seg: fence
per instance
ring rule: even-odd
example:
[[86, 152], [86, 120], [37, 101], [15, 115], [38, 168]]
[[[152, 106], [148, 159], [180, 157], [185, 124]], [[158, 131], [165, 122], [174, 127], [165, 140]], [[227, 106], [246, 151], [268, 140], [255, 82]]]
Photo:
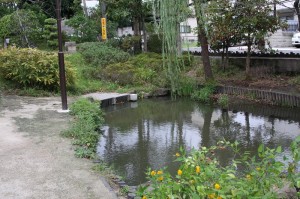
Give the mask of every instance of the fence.
[[226, 86], [218, 86], [217, 88], [217, 92], [222, 94], [237, 95], [241, 95], [248, 96], [252, 98], [264, 100], [277, 104], [289, 106], [294, 107], [300, 107], [300, 95], [295, 95], [281, 92], [253, 89], [240, 87]]

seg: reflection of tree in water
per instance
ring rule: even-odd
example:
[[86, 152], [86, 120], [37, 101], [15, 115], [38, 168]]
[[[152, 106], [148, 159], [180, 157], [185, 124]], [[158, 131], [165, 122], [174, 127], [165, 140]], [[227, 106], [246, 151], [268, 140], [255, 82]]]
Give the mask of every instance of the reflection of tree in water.
[[[131, 109], [123, 109], [121, 113], [117, 111], [107, 113], [105, 119], [108, 127], [104, 157], [108, 157], [108, 163], [111, 164], [115, 163], [115, 166], [122, 170], [127, 167], [127, 173], [124, 174], [128, 177], [126, 178], [144, 179], [146, 170], [149, 165], [153, 165], [153, 161], [160, 163], [160, 167], [168, 165], [171, 170], [175, 170], [179, 166], [176, 164], [171, 164], [174, 160], [174, 154], [178, 151], [180, 146], [186, 147], [183, 128], [186, 120], [190, 120], [190, 114], [193, 109], [193, 104], [182, 101], [177, 102], [168, 100], [166, 101], [146, 101], [142, 103], [137, 108]], [[159, 126], [169, 126], [169, 132], [162, 134], [169, 139], [164, 139], [166, 143], [161, 143], [157, 138], [152, 136], [150, 125]], [[116, 143], [115, 136], [117, 132], [129, 136], [132, 134], [133, 143], [125, 146]], [[150, 154], [155, 152], [160, 154], [155, 154], [157, 159], [151, 160]], [[130, 183], [138, 184], [142, 182], [132, 181]], [[133, 136], [137, 132], [137, 139]]]
[[[283, 143], [289, 145], [290, 139], [278, 135], [275, 129], [276, 120], [273, 118], [259, 117], [247, 112], [243, 113], [242, 112], [234, 113], [230, 111], [221, 111], [208, 105], [196, 104], [188, 100], [170, 101], [172, 100], [157, 100], [151, 101], [148, 100], [139, 102], [139, 106], [135, 108], [126, 108], [124, 104], [122, 111], [107, 112], [105, 120], [109, 128], [101, 139], [105, 139], [105, 149], [102, 153], [107, 162], [115, 165], [119, 171], [125, 171], [125, 177], [130, 178], [130, 183], [135, 185], [145, 181], [145, 171], [150, 165], [155, 170], [168, 164], [169, 170], [177, 171], [178, 165], [173, 163], [175, 153], [178, 152], [180, 146], [186, 147], [191, 145], [188, 140], [194, 139], [193, 146], [198, 145], [197, 140], [201, 140], [200, 146], [204, 146], [208, 147], [214, 145], [220, 140], [224, 139], [232, 142], [239, 141], [241, 148], [241, 152], [246, 150], [251, 151], [254, 156], [260, 143], [264, 143], [270, 147], [275, 147]], [[230, 151], [219, 151], [215, 152], [222, 165], [229, 164], [232, 159], [233, 155]], [[195, 117], [197, 124], [192, 118], [192, 113], [197, 113]], [[190, 128], [187, 132], [186, 127], [191, 124]], [[200, 118], [197, 114], [200, 113]]]

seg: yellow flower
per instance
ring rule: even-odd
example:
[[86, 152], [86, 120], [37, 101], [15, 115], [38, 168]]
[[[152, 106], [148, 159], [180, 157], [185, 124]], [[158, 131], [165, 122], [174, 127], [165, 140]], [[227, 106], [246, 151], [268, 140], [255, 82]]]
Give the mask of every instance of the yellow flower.
[[176, 153], [175, 156], [178, 157], [180, 156], [180, 153]]
[[158, 176], [159, 175], [163, 174], [163, 171], [159, 170], [160, 171], [157, 171]]
[[156, 171], [152, 170], [154, 171], [151, 171], [150, 175], [151, 173], [151, 176], [155, 176], [156, 175]]
[[219, 190], [221, 187], [220, 185], [216, 183], [215, 186], [214, 184], [215, 189]]
[[208, 197], [210, 199], [214, 199], [215, 198], [215, 194], [213, 193], [214, 194], [209, 194]]
[[143, 196], [142, 199], [147, 199], [147, 197], [145, 196]]
[[201, 170], [200, 166], [196, 166], [196, 173], [200, 173]]
[[180, 177], [182, 174], [182, 170], [179, 169], [177, 173]]
[[256, 170], [259, 171], [262, 169], [259, 167], [257, 167]]
[[246, 175], [246, 177], [249, 181], [251, 179], [251, 175], [247, 174], [249, 175]]
[[161, 176], [156, 180], [161, 181], [165, 178], [162, 176]]
[[222, 199], [222, 197], [220, 196], [218, 196], [217, 199]]

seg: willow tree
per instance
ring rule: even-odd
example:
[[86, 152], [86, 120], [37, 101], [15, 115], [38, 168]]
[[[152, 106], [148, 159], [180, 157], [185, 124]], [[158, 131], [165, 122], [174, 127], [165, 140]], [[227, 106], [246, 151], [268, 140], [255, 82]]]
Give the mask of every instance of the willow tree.
[[213, 80], [213, 75], [210, 62], [209, 55], [209, 49], [208, 44], [209, 46], [208, 39], [208, 35], [206, 25], [207, 27], [207, 23], [205, 11], [207, 4], [207, 2], [210, 0], [193, 0], [197, 21], [198, 29], [197, 27], [198, 35], [198, 41], [200, 42], [201, 48], [201, 53], [204, 69], [206, 82], [207, 81]]
[[180, 71], [180, 63], [179, 58], [181, 55], [181, 49], [180, 26], [180, 22], [184, 21], [187, 17], [189, 13], [188, 5], [188, 1], [176, 0], [154, 0], [153, 3], [153, 7], [154, 15], [155, 19], [158, 19], [157, 24], [158, 31], [163, 33], [163, 49], [162, 49], [164, 60], [164, 66], [167, 70], [167, 76], [169, 81], [171, 85], [171, 90], [173, 94], [177, 92], [179, 87]]

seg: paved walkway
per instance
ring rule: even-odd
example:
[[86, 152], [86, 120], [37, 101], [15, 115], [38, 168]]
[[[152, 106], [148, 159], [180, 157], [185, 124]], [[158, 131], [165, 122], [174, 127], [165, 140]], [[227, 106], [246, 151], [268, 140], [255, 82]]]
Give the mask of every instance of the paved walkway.
[[73, 149], [71, 144], [71, 140], [60, 137], [60, 131], [67, 128], [70, 117], [66, 114], [58, 113], [57, 110], [61, 109], [60, 98], [35, 98], [11, 96], [0, 96], [0, 198], [3, 199], [72, 199], [107, 199], [116, 198], [114, 193], [108, 187], [98, 174], [94, 173], [91, 169], [93, 163], [88, 160], [75, 158]]

